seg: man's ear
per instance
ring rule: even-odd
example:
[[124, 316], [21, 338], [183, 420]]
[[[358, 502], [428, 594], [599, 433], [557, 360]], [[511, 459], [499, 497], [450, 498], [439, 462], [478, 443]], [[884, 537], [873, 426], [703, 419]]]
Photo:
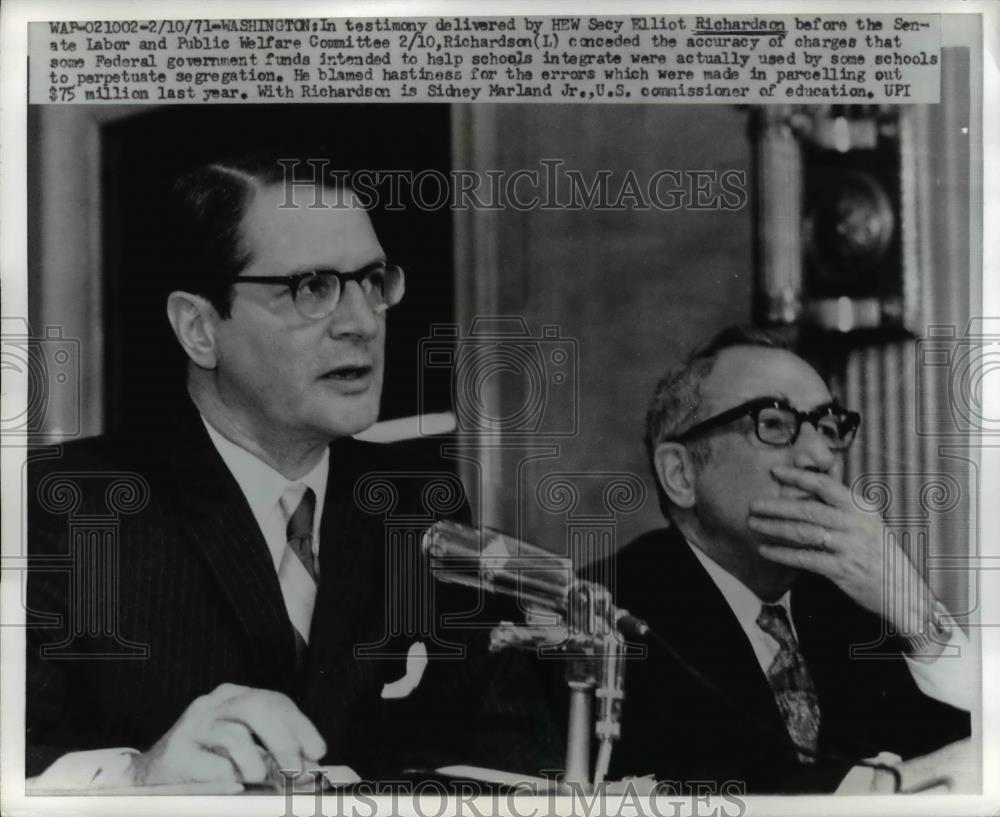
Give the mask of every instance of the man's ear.
[[657, 476], [666, 495], [673, 504], [681, 508], [692, 508], [695, 503], [695, 467], [689, 451], [684, 444], [673, 442], [663, 442], [658, 445], [655, 451], [654, 458]]
[[217, 364], [217, 355], [215, 341], [215, 325], [220, 319], [216, 311], [209, 301], [202, 297], [181, 291], [174, 291], [167, 298], [167, 315], [176, 337], [189, 358], [198, 366], [205, 369], [214, 369]]

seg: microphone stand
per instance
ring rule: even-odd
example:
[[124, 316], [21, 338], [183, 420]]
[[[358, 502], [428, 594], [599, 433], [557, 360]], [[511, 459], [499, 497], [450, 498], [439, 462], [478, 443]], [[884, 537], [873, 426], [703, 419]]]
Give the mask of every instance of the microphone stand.
[[[624, 693], [626, 644], [619, 630], [619, 622], [626, 614], [614, 607], [609, 590], [598, 584], [576, 580], [567, 591], [565, 614], [559, 616], [560, 621], [547, 625], [520, 625], [504, 622], [492, 630], [490, 649], [496, 651], [507, 648], [537, 650], [544, 655], [558, 654], [566, 659], [565, 679], [569, 690], [569, 709], [563, 787], [589, 793], [603, 783], [608, 771], [614, 741], [620, 736], [620, 722]], [[597, 762], [591, 777], [591, 749], [592, 735], [598, 739]]]
[[[522, 608], [528, 610], [525, 624], [502, 622], [491, 631], [490, 651], [512, 648], [537, 651], [540, 655], [559, 655], [566, 660], [565, 678], [570, 694], [567, 742], [563, 788], [590, 792], [605, 781], [615, 740], [619, 737], [625, 678], [625, 635], [642, 639], [648, 630], [647, 624], [614, 606], [611, 594], [603, 585], [577, 579], [570, 560], [494, 531], [473, 529], [445, 519], [426, 531], [422, 547], [427, 554], [436, 580], [468, 586], [517, 599]], [[590, 756], [592, 735], [598, 739], [598, 754], [592, 778]]]

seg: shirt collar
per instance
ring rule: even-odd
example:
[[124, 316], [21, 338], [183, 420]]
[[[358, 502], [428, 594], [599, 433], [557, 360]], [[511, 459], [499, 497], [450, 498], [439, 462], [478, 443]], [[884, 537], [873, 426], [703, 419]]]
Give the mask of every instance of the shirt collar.
[[[758, 596], [738, 579], [728, 572], [699, 548], [691, 543], [687, 542], [696, 557], [714, 582], [729, 605], [744, 630], [749, 632], [751, 628], [757, 628], [757, 619], [764, 603]], [[790, 591], [787, 591], [774, 603], [783, 606], [791, 623]], [[792, 626], [794, 635], [794, 624]]]
[[316, 527], [321, 519], [329, 472], [329, 448], [324, 448], [320, 461], [309, 473], [296, 480], [289, 480], [250, 452], [224, 437], [202, 415], [202, 420], [215, 447], [238, 483], [254, 513], [259, 518], [275, 509], [289, 484], [301, 483], [313, 489], [316, 496], [315, 523]]

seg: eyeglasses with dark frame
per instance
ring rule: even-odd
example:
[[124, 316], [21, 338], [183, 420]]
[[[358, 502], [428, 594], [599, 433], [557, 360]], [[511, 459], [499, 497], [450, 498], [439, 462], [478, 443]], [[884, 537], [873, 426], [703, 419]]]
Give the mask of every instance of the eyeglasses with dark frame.
[[791, 446], [797, 441], [803, 422], [809, 422], [815, 428], [829, 448], [836, 451], [845, 450], [853, 443], [861, 420], [860, 413], [842, 408], [834, 400], [810, 411], [798, 411], [782, 398], [767, 396], [747, 401], [696, 424], [686, 431], [667, 439], [674, 442], [686, 442], [697, 436], [746, 416], [752, 417], [757, 438], [763, 443], [774, 446]]
[[397, 265], [375, 262], [352, 272], [342, 272], [332, 269], [318, 269], [285, 276], [236, 276], [232, 282], [237, 284], [244, 283], [283, 285], [289, 287], [295, 308], [303, 318], [315, 320], [322, 319], [333, 313], [348, 282], [356, 282], [360, 286], [373, 310], [379, 315], [400, 302], [405, 291], [405, 279], [403, 269]]

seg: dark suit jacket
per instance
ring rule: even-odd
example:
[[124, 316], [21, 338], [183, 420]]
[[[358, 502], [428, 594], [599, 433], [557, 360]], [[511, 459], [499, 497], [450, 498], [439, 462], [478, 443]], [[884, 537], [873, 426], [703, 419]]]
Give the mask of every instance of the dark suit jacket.
[[[767, 681], [732, 610], [679, 533], [672, 529], [649, 532], [622, 550], [614, 561], [616, 604], [643, 618], [677, 653], [673, 655], [652, 640], [647, 643], [648, 656], [628, 661], [621, 742], [615, 749], [612, 777], [654, 772], [658, 779], [678, 781], [740, 781], [751, 792], [829, 791], [836, 787], [853, 760], [871, 757], [885, 749], [910, 758], [970, 734], [969, 715], [928, 697], [918, 690], [896, 644], [889, 640], [878, 649], [886, 658], [851, 657], [851, 646], [883, 642], [881, 620], [860, 608], [828, 581], [811, 574], [801, 575], [791, 590], [791, 610], [801, 648], [816, 685], [821, 712], [819, 750], [839, 756], [842, 760], [827, 759], [813, 767], [801, 766], [786, 744], [787, 732]], [[681, 661], [698, 670], [722, 691], [712, 691], [681, 666]]]
[[[522, 656], [486, 654], [490, 612], [481, 610], [475, 626], [441, 626], [441, 614], [475, 612], [480, 600], [470, 593], [434, 584], [419, 553], [420, 533], [436, 517], [468, 514], [463, 491], [454, 475], [410, 461], [398, 448], [339, 439], [331, 447], [330, 475], [321, 527], [320, 578], [306, 666], [296, 672], [294, 639], [270, 553], [240, 489], [212, 445], [196, 412], [188, 405], [169, 430], [143, 435], [97, 438], [67, 445], [57, 457], [36, 456], [29, 469], [29, 546], [27, 716], [26, 774], [35, 775], [65, 751], [117, 746], [146, 749], [162, 736], [195, 698], [226, 682], [287, 692], [316, 725], [328, 743], [327, 763], [348, 764], [368, 778], [458, 762], [531, 772], [558, 763], [558, 746]], [[432, 658], [418, 687], [405, 699], [382, 700], [382, 685], [404, 676], [407, 650], [416, 641], [424, 642]]]

